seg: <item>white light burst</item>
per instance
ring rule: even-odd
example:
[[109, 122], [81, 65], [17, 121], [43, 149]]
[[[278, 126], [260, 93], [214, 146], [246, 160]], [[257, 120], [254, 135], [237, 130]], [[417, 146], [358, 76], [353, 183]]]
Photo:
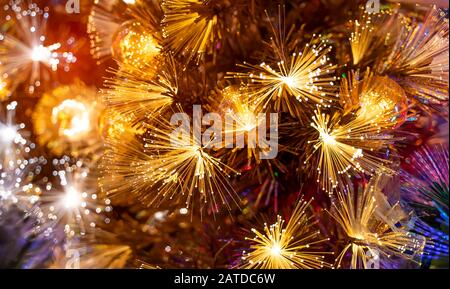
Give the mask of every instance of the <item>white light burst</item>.
[[13, 88], [19, 84], [28, 80], [28, 92], [33, 93], [37, 87], [41, 85], [41, 80], [47, 80], [50, 76], [49, 72], [57, 70], [59, 66], [64, 66], [66, 71], [70, 64], [76, 62], [76, 58], [71, 52], [60, 52], [61, 44], [57, 43], [47, 44], [47, 40], [45, 35], [47, 19], [49, 18], [48, 8], [41, 9], [34, 3], [25, 6], [22, 1], [16, 0], [10, 0], [8, 4], [4, 5], [6, 16], [0, 20], [1, 24], [7, 27], [5, 31], [0, 33], [0, 74], [3, 78], [11, 80]]
[[97, 222], [102, 220], [108, 224], [109, 220], [105, 214], [113, 210], [109, 199], [103, 198], [97, 194], [96, 178], [90, 175], [89, 167], [80, 160], [77, 161], [66, 156], [60, 159], [54, 159], [52, 163], [55, 168], [53, 175], [57, 181], [55, 182], [48, 182], [41, 198], [43, 205], [43, 210], [50, 221], [54, 222], [54, 226], [60, 225], [64, 226], [64, 230], [68, 237], [72, 237], [78, 234], [83, 234], [90, 228], [96, 227]]

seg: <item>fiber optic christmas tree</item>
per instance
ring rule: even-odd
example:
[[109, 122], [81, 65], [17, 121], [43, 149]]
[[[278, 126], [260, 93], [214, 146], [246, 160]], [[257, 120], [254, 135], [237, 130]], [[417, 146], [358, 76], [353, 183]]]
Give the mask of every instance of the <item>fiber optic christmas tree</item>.
[[0, 0], [0, 268], [217, 268], [312, 269], [331, 268], [448, 268], [448, 52], [448, 9], [445, 3], [324, 0], [303, 1], [225, 0], [109, 0], [49, 1]]

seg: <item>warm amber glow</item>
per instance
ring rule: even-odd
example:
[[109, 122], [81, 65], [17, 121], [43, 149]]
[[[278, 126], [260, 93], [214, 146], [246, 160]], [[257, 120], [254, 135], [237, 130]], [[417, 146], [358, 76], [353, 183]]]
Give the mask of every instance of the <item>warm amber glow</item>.
[[[10, 94], [9, 83], [6, 79], [3, 79], [3, 77], [0, 77], [0, 101], [7, 99], [7, 98], [9, 95]], [[0, 69], [1, 71], [1, 67]]]
[[133, 22], [129, 23], [126, 23], [122, 29], [115, 38], [112, 48], [114, 57], [121, 62], [131, 65], [136, 68], [142, 68], [146, 65], [151, 64], [152, 60], [160, 53], [161, 48], [156, 40], [148, 29], [138, 22]]
[[102, 146], [101, 136], [99, 133], [101, 116], [103, 113], [103, 107], [100, 102], [95, 88], [88, 87], [81, 83], [77, 82], [68, 86], [61, 86], [44, 94], [38, 103], [32, 115], [35, 133], [39, 144], [47, 147], [56, 154], [64, 153], [66, 154], [71, 153], [78, 154], [80, 150], [85, 150], [86, 153], [94, 151]]
[[59, 127], [60, 134], [66, 136], [70, 138], [77, 138], [90, 131], [90, 124], [91, 120], [88, 108], [81, 102], [74, 100], [69, 99], [64, 101], [59, 105], [52, 109], [52, 122]]

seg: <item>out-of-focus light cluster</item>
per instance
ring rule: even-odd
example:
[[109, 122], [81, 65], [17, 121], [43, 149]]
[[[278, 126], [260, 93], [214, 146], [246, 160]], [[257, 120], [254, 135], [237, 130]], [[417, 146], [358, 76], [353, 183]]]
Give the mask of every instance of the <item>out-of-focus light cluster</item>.
[[62, 52], [58, 51], [61, 47], [61, 43], [46, 44], [46, 25], [49, 15], [49, 11], [48, 7], [41, 9], [34, 3], [29, 3], [29, 5], [24, 5], [25, 2], [14, 0], [10, 0], [9, 3], [3, 6], [6, 15], [4, 19], [0, 19], [3, 22], [10, 28], [3, 33], [0, 33], [0, 75], [9, 80], [13, 89], [22, 82], [28, 81], [28, 92], [33, 93], [37, 87], [41, 86], [43, 80], [49, 79], [49, 73], [42, 68], [48, 67], [53, 71], [57, 70], [59, 66], [63, 66], [65, 71], [68, 71], [70, 64], [76, 62], [76, 57], [70, 52]]
[[95, 228], [98, 221], [99, 222], [109, 223], [110, 219], [106, 215], [112, 211], [111, 201], [107, 198], [100, 197], [97, 192], [96, 179], [89, 175], [89, 168], [81, 160], [76, 161], [66, 156], [60, 159], [54, 159], [52, 164], [55, 169], [52, 174], [58, 182], [48, 182], [45, 187], [46, 192], [42, 195], [43, 209], [47, 214], [47, 218], [58, 224], [63, 225], [64, 230], [68, 237], [73, 237], [79, 234], [85, 234], [89, 228]]
[[76, 138], [80, 135], [87, 133], [90, 129], [90, 118], [89, 111], [85, 104], [81, 102], [76, 100], [69, 99], [62, 102], [62, 103], [52, 109], [51, 115], [51, 119], [52, 123], [56, 124], [60, 123], [60, 134], [68, 137], [69, 138]]
[[102, 144], [100, 135], [101, 123], [103, 116], [103, 108], [97, 94], [96, 90], [81, 83], [77, 83], [67, 86], [61, 86], [44, 94], [38, 103], [32, 115], [34, 126], [34, 130], [39, 144], [48, 148], [58, 156], [64, 153], [69, 154], [79, 155], [83, 152], [90, 153], [96, 151]]
[[[27, 140], [26, 136], [25, 125], [21, 124], [18, 125], [13, 122], [15, 113], [18, 103], [14, 101], [6, 105], [6, 115], [4, 118], [0, 113], [0, 206], [7, 207], [13, 204], [23, 209], [29, 208], [35, 204], [39, 199], [41, 189], [33, 183], [42, 170], [47, 160], [41, 156], [40, 157], [32, 156], [31, 152], [36, 148], [35, 144]], [[6, 118], [6, 123], [1, 120]]]

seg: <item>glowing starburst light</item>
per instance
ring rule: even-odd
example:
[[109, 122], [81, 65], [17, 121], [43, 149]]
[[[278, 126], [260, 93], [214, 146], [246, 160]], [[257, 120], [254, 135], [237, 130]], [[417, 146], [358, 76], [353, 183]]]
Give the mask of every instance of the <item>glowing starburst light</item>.
[[12, 28], [0, 35], [0, 74], [8, 79], [13, 83], [12, 88], [28, 80], [28, 92], [33, 93], [36, 87], [41, 86], [41, 81], [49, 79], [49, 72], [42, 68], [46, 67], [54, 71], [60, 66], [64, 66], [67, 70], [70, 64], [76, 61], [76, 57], [71, 52], [61, 52], [57, 51], [61, 48], [61, 43], [56, 43], [48, 45], [45, 44], [46, 38], [45, 33], [47, 20], [49, 16], [48, 8], [41, 9], [36, 4], [32, 3], [25, 7], [20, 2], [10, 1], [10, 5], [5, 6], [7, 13], [5, 20], [13, 23]]
[[321, 232], [314, 229], [315, 223], [307, 212], [311, 202], [300, 201], [292, 213], [290, 220], [286, 224], [281, 216], [277, 216], [277, 222], [271, 225], [264, 224], [264, 231], [259, 231], [253, 228], [251, 231], [255, 234], [255, 238], [245, 238], [249, 243], [249, 252], [243, 251], [241, 268], [272, 269], [289, 269], [300, 268], [307, 269], [328, 267], [332, 266], [323, 260], [326, 253], [318, 251], [314, 248], [317, 244], [329, 240], [319, 238]]
[[328, 107], [336, 95], [333, 91], [334, 82], [336, 81], [336, 77], [332, 75], [334, 71], [334, 67], [329, 61], [328, 53], [332, 49], [323, 42], [320, 44], [307, 44], [302, 52], [293, 54], [287, 57], [283, 56], [281, 60], [277, 63], [275, 68], [264, 62], [259, 65], [253, 65], [245, 63], [240, 66], [249, 71], [245, 73], [230, 73], [232, 77], [245, 80], [248, 84], [249, 88], [249, 95], [252, 102], [260, 109], [265, 110], [272, 106], [275, 111], [289, 111], [294, 116], [303, 116], [302, 108], [298, 106], [300, 102], [313, 102]]
[[330, 193], [339, 185], [341, 185], [346, 176], [359, 172], [365, 173], [370, 175], [376, 172], [382, 172], [390, 174], [395, 172], [386, 166], [390, 162], [376, 155], [377, 151], [385, 149], [388, 144], [392, 141], [392, 137], [381, 133], [380, 127], [373, 122], [357, 118], [350, 121], [344, 124], [339, 124], [339, 115], [335, 114], [332, 118], [318, 109], [313, 117], [313, 121], [311, 125], [317, 132], [317, 138], [313, 140], [309, 140], [308, 143], [313, 145], [313, 152], [307, 157], [306, 164], [313, 155], [317, 154], [317, 172], [318, 176], [317, 180], [323, 190]]

